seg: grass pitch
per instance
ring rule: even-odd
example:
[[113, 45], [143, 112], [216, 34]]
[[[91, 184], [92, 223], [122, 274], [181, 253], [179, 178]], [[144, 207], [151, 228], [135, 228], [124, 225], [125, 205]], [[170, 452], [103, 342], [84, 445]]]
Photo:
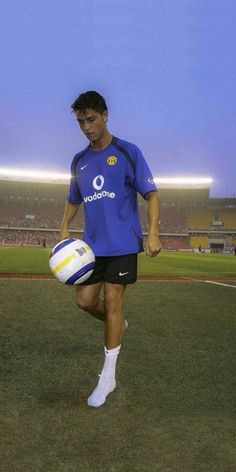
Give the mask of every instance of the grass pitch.
[[130, 325], [125, 337], [118, 362], [117, 375], [117, 390], [109, 396], [106, 404], [98, 409], [87, 407], [86, 399], [96, 384], [103, 360], [103, 324], [77, 309], [74, 299], [74, 288], [65, 286], [56, 281], [0, 280], [2, 387], [0, 404], [2, 423], [2, 444], [1, 467], [4, 472], [165, 472], [233, 472], [236, 468], [235, 442], [236, 438], [235, 407], [235, 335], [236, 321], [235, 316], [236, 288], [196, 282], [140, 282], [128, 288], [126, 296], [126, 312]]
[[[164, 252], [159, 254], [156, 258], [147, 257], [144, 253], [139, 255], [139, 274], [149, 275], [195, 276], [207, 275], [218, 276], [236, 276], [236, 257], [230, 255], [212, 254], [176, 253], [168, 253]], [[0, 247], [0, 272], [5, 273], [46, 274], [51, 274], [48, 264], [49, 249], [44, 250], [40, 248], [22, 247]]]

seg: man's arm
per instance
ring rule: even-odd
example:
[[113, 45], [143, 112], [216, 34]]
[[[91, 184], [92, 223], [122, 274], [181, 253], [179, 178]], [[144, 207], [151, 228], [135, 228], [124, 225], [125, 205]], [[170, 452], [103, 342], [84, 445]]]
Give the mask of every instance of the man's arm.
[[73, 204], [67, 201], [66, 204], [63, 218], [60, 230], [60, 240], [61, 240], [69, 238], [69, 227], [72, 221], [76, 215], [79, 209], [79, 207], [80, 205]]
[[147, 211], [149, 227], [148, 236], [146, 244], [146, 254], [152, 257], [157, 255], [161, 249], [161, 243], [159, 237], [159, 228], [160, 206], [158, 192], [153, 190], [146, 195], [147, 207]]

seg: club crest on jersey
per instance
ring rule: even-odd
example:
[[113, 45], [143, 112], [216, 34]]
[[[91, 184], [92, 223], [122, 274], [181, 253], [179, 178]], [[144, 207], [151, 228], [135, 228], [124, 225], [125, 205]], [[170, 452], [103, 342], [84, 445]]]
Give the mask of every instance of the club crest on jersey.
[[107, 158], [107, 164], [111, 166], [115, 165], [117, 162], [117, 157], [115, 156], [111, 156]]

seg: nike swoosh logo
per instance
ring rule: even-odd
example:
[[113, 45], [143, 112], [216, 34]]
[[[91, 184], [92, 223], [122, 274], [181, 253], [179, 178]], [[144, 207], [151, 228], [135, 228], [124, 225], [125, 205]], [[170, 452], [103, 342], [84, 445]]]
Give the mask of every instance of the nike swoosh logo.
[[88, 166], [88, 164], [84, 166], [79, 169], [82, 170]]
[[123, 276], [129, 273], [130, 272], [125, 272], [123, 273], [119, 272], [119, 276]]

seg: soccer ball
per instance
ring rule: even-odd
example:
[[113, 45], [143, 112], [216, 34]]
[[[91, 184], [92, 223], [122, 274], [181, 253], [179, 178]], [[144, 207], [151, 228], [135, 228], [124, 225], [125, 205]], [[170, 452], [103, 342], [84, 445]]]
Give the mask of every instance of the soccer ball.
[[50, 254], [49, 263], [50, 268], [54, 275], [59, 281], [69, 285], [76, 285], [84, 282], [90, 277], [94, 269], [95, 263], [95, 256], [90, 246], [83, 241], [78, 239], [68, 238], [55, 245]]

